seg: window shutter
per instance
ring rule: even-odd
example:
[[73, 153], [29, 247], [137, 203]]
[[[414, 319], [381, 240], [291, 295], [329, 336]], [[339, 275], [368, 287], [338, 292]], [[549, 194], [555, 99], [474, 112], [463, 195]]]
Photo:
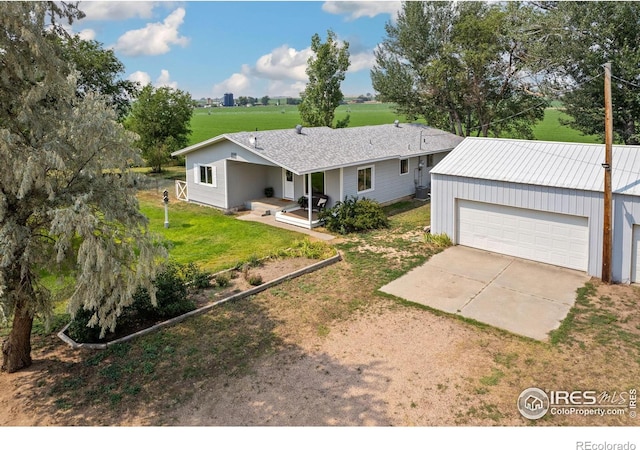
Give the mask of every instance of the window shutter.
[[194, 164], [194, 182], [197, 184], [201, 183], [200, 182], [200, 173], [199, 166], [198, 164]]
[[213, 187], [217, 187], [217, 166], [213, 166], [211, 167], [212, 171], [211, 172], [212, 176], [211, 183]]

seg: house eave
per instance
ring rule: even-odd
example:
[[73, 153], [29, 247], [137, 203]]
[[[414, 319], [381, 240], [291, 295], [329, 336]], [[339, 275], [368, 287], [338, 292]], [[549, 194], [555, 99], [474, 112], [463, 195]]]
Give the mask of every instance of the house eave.
[[227, 136], [223, 134], [195, 144], [177, 151], [171, 153], [171, 156], [179, 156], [184, 155], [208, 146], [226, 139], [229, 140]]

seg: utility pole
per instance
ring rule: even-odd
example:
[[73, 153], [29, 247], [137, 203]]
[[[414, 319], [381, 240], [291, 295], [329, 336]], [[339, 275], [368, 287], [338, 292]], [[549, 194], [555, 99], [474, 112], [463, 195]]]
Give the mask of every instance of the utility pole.
[[611, 62], [604, 65], [605, 71], [604, 89], [605, 105], [605, 162], [602, 167], [605, 169], [604, 180], [604, 209], [603, 232], [602, 278], [602, 282], [609, 284], [611, 280], [612, 239], [612, 229], [611, 225], [612, 217], [612, 184], [611, 180], [612, 162], [613, 126], [611, 88]]

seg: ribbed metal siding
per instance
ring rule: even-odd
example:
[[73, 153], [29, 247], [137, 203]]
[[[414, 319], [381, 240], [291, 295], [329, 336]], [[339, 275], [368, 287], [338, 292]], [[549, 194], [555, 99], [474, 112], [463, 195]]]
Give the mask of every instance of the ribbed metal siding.
[[635, 224], [640, 224], [640, 198], [633, 196], [617, 194], [614, 195], [613, 216], [614, 231], [613, 236], [613, 249], [614, 256], [612, 262], [612, 271], [614, 280], [624, 283], [629, 283], [631, 280], [631, 274], [633, 258], [633, 229]]
[[444, 175], [440, 174], [432, 174], [432, 194], [431, 227], [432, 233], [445, 233], [457, 243], [456, 228], [457, 199], [463, 199], [497, 204], [587, 217], [589, 222], [589, 255], [588, 274], [600, 277], [602, 261], [602, 228], [603, 202], [601, 193], [521, 184]]

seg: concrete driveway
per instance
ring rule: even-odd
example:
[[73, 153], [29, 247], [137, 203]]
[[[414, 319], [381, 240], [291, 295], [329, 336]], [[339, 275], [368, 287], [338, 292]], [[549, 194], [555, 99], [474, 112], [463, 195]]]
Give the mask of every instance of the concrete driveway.
[[380, 290], [386, 293], [439, 310], [473, 319], [524, 336], [539, 340], [547, 340], [549, 332], [557, 328], [574, 304], [577, 289], [590, 279], [586, 273], [456, 245], [434, 256], [423, 265], [414, 269], [403, 276], [384, 286]]

